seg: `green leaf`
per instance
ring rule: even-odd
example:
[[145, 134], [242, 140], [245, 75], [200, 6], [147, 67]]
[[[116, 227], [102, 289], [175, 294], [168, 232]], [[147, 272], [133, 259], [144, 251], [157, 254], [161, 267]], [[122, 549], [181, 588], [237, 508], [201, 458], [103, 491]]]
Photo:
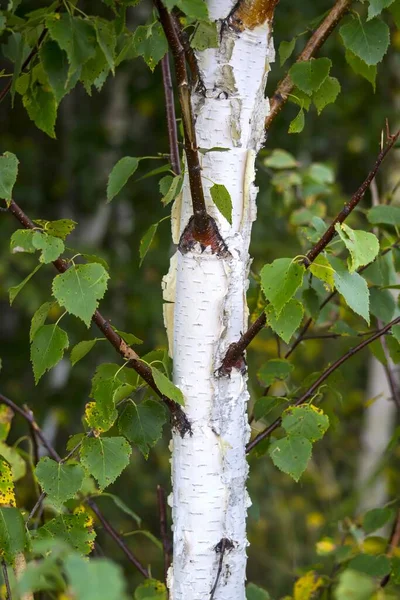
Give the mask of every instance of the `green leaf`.
[[400, 30], [400, 0], [395, 0], [393, 4], [392, 3], [389, 9], [392, 14], [395, 23], [398, 29], [399, 28]]
[[75, 497], [76, 493], [81, 489], [84, 477], [84, 472], [80, 464], [64, 464], [58, 463], [48, 457], [45, 457], [40, 459], [36, 467], [35, 472], [37, 478], [40, 485], [51, 501], [58, 506], [61, 505], [69, 499]]
[[[115, 408], [115, 403], [113, 400], [113, 396], [111, 391], [108, 398], [104, 398], [95, 402], [86, 403], [84, 416], [89, 428], [94, 432], [96, 436], [109, 430], [115, 422], [118, 416], [118, 412]], [[106, 382], [103, 387], [107, 387], [110, 393], [111, 382]]]
[[268, 157], [263, 160], [263, 164], [268, 167], [275, 169], [291, 169], [296, 168], [300, 165], [293, 156], [293, 155], [288, 152], [284, 150], [279, 149], [275, 149]]
[[286, 436], [272, 443], [269, 448], [268, 452], [275, 466], [285, 473], [291, 476], [297, 482], [305, 470], [311, 457], [312, 449], [312, 445], [309, 440], [301, 436]]
[[77, 224], [75, 221], [68, 219], [62, 219], [51, 221], [36, 219], [34, 222], [44, 229], [44, 232], [49, 235], [65, 240], [68, 235], [71, 234]]
[[40, 85], [33, 85], [23, 97], [23, 104], [27, 112], [30, 119], [34, 122], [37, 127], [52, 138], [56, 138], [55, 131], [55, 125], [57, 114], [57, 103], [53, 93], [48, 91]]
[[345, 57], [347, 62], [355, 73], [363, 77], [370, 82], [375, 93], [376, 86], [377, 66], [375, 65], [368, 65], [361, 59], [350, 51], [351, 50], [346, 49]]
[[285, 398], [274, 396], [263, 396], [257, 400], [254, 406], [253, 412], [255, 420], [259, 420], [265, 418], [271, 412], [276, 408], [280, 406], [287, 401]]
[[246, 587], [246, 600], [271, 600], [271, 597], [269, 593], [265, 590], [259, 587], [252, 583], [248, 583]]
[[71, 351], [70, 359], [73, 366], [85, 356], [89, 353], [96, 344], [98, 340], [94, 339], [92, 340], [82, 341], [75, 345]]
[[8, 206], [12, 199], [12, 192], [17, 178], [19, 161], [13, 153], [5, 152], [0, 158], [0, 198], [5, 200]]
[[379, 19], [373, 19], [364, 23], [358, 15], [340, 28], [340, 35], [345, 47], [361, 59], [368, 65], [376, 65], [382, 60], [388, 48], [390, 40], [390, 35], [389, 28], [384, 22]]
[[32, 342], [35, 335], [38, 330], [45, 322], [49, 312], [54, 303], [52, 302], [46, 302], [40, 306], [36, 311], [33, 316], [31, 321], [30, 332], [30, 342]]
[[128, 506], [123, 502], [121, 498], [111, 493], [103, 492], [100, 497], [108, 497], [112, 499], [115, 505], [123, 511], [127, 515], [131, 517], [136, 522], [139, 527], [141, 527], [142, 519]]
[[181, 191], [183, 183], [183, 175], [179, 175], [174, 177], [168, 176], [164, 177], [160, 182], [160, 190], [163, 196], [161, 200], [163, 206], [166, 206], [178, 196]]
[[139, 252], [140, 258], [140, 262], [139, 266], [141, 266], [145, 257], [149, 250], [153, 240], [159, 224], [158, 222], [151, 225], [140, 240]]
[[375, 288], [370, 288], [370, 313], [387, 324], [393, 317], [396, 305], [393, 295], [387, 290], [382, 290]]
[[287, 360], [283, 359], [272, 359], [262, 365], [257, 374], [259, 381], [266, 387], [270, 386], [275, 380], [283, 381], [290, 375], [294, 368], [294, 365]]
[[396, 206], [388, 205], [379, 205], [371, 208], [367, 213], [367, 217], [369, 222], [374, 225], [379, 224], [385, 224], [395, 226], [400, 226], [400, 207]]
[[396, 338], [388, 335], [386, 341], [387, 349], [388, 347], [390, 357], [394, 364], [399, 364], [400, 362], [400, 345]]
[[115, 49], [117, 40], [114, 25], [111, 21], [107, 21], [97, 17], [93, 19], [97, 41], [103, 53], [109, 67], [114, 74]]
[[162, 435], [162, 429], [166, 421], [166, 416], [164, 406], [159, 402], [151, 399], [147, 399], [138, 404], [130, 402], [125, 405], [118, 420], [118, 426], [120, 434], [125, 436], [131, 442], [137, 446], [147, 460], [151, 448], [155, 445]]
[[65, 95], [69, 93], [75, 86], [79, 78], [78, 70], [75, 75], [68, 80], [68, 73], [69, 67], [67, 53], [59, 47], [56, 41], [49, 39], [40, 46], [39, 54], [43, 68], [57, 103], [59, 104]]
[[[10, 462], [4, 455], [0, 455], [0, 507], [15, 507], [16, 504], [12, 470]], [[0, 524], [0, 533], [1, 531], [1, 522]], [[3, 441], [1, 444], [3, 445]], [[1, 549], [0, 554], [1, 556]]]
[[0, 441], [4, 441], [7, 437], [10, 430], [11, 424], [12, 418], [13, 420], [14, 413], [11, 408], [10, 408], [4, 404], [0, 404]]
[[68, 58], [69, 66], [68, 78], [69, 78], [85, 64], [88, 60], [94, 56], [96, 49], [96, 35], [93, 27], [89, 20], [70, 15], [67, 11], [60, 14], [52, 15], [46, 19], [46, 26], [52, 39], [57, 42], [60, 48], [66, 52]]
[[389, 508], [377, 508], [369, 511], [364, 515], [363, 520], [363, 527], [364, 531], [368, 534], [373, 532], [381, 528], [390, 520], [394, 517], [394, 511]]
[[335, 102], [341, 90], [341, 86], [337, 78], [328, 76], [317, 91], [313, 93], [312, 99], [317, 109], [318, 114], [321, 114], [322, 111], [327, 105]]
[[164, 584], [159, 581], [152, 579], [147, 579], [145, 582], [135, 589], [134, 600], [167, 600], [168, 597], [166, 588]]
[[184, 407], [185, 402], [184, 397], [182, 391], [171, 382], [166, 375], [165, 375], [155, 367], [151, 366], [152, 374], [155, 382], [160, 392], [168, 398], [173, 400]]
[[53, 325], [43, 325], [36, 331], [31, 344], [31, 358], [35, 380], [36, 385], [44, 373], [52, 368], [62, 359], [65, 350], [69, 345], [67, 333], [55, 324]]
[[80, 600], [126, 600], [125, 587], [125, 583], [122, 568], [116, 564], [107, 559], [101, 558], [91, 559], [89, 562], [76, 555], [68, 555], [64, 561], [69, 587], [74, 597]]
[[38, 249], [42, 251], [39, 260], [42, 263], [47, 264], [52, 262], [58, 259], [65, 249], [64, 243], [60, 238], [56, 237], [38, 231], [34, 231], [32, 239], [32, 243], [35, 249]]
[[324, 414], [322, 410], [313, 405], [303, 405], [296, 407], [290, 407], [286, 409], [282, 416], [282, 426], [288, 435], [293, 436], [300, 436], [305, 438], [312, 442], [319, 440], [323, 437], [329, 426], [329, 418]]
[[9, 293], [9, 297], [10, 305], [12, 305], [15, 299], [22, 289], [41, 267], [43, 265], [39, 264], [35, 268], [21, 283], [15, 286], [10, 287], [8, 291]]
[[302, 299], [306, 310], [308, 314], [313, 320], [317, 320], [320, 310], [320, 301], [317, 293], [314, 288], [311, 287], [304, 290], [302, 294]]
[[336, 224], [335, 229], [346, 246], [350, 253], [350, 261], [349, 272], [352, 273], [361, 267], [366, 265], [373, 261], [377, 256], [379, 252], [379, 242], [376, 236], [371, 233], [352, 229], [344, 223], [340, 224]]
[[283, 308], [295, 294], [298, 288], [302, 285], [303, 275], [305, 271], [304, 266], [296, 262], [289, 258], [281, 258], [275, 260], [273, 263], [265, 265], [262, 269], [260, 274], [261, 278], [261, 284], [265, 297], [273, 306], [278, 317]]
[[383, 9], [387, 8], [395, 1], [393, 0], [369, 0], [368, 15], [368, 20], [372, 19], [373, 18], [381, 13]]
[[25, 524], [20, 511], [14, 507], [0, 507], [0, 553], [2, 558], [8, 563], [13, 563], [16, 555], [24, 551], [27, 542]]
[[33, 239], [34, 231], [32, 230], [18, 229], [12, 234], [10, 242], [10, 251], [14, 254], [20, 252], [35, 253], [36, 249], [33, 244]]
[[114, 329], [122, 338], [128, 345], [139, 345], [143, 343], [141, 339], [137, 337], [133, 334], [122, 331], [118, 329]]
[[[13, 481], [17, 481], [26, 475], [26, 462], [22, 457], [18, 448], [12, 446], [8, 446], [5, 442], [0, 441], [0, 455], [10, 464], [11, 468], [12, 477]], [[1, 504], [1, 497], [0, 499], [0, 506]]]
[[214, 184], [210, 189], [210, 193], [213, 201], [216, 206], [220, 212], [232, 226], [232, 201], [229, 192], [225, 186], [221, 184]]
[[80, 512], [73, 514], [61, 514], [47, 522], [37, 530], [37, 540], [55, 540], [60, 539], [68, 544], [72, 548], [85, 555], [92, 552], [96, 535], [92, 527], [92, 519], [86, 512]]
[[324, 82], [328, 76], [332, 65], [331, 59], [325, 58], [319, 58], [306, 61], [297, 62], [289, 69], [289, 74], [293, 82], [300, 90], [309, 95], [318, 90]]
[[139, 26], [121, 51], [116, 61], [116, 66], [123, 60], [134, 58], [141, 55], [149, 67], [153, 72], [158, 63], [166, 53], [168, 49], [168, 44], [164, 33], [161, 24], [157, 22], [149, 26]]
[[337, 588], [336, 586], [334, 600], [370, 600], [375, 590], [375, 585], [373, 580], [365, 575], [356, 571], [349, 569], [347, 569], [339, 575]]
[[95, 263], [82, 265], [75, 265], [69, 268], [65, 273], [57, 275], [53, 281], [52, 288], [53, 294], [60, 305], [64, 307], [70, 313], [83, 320], [88, 328], [92, 318], [98, 306], [98, 302], [105, 294], [107, 287], [107, 282], [109, 275], [102, 265]]
[[109, 175], [107, 187], [107, 202], [110, 202], [121, 190], [126, 184], [129, 178], [134, 174], [137, 169], [139, 162], [138, 158], [126, 156], [118, 161]]
[[291, 122], [289, 128], [288, 133], [292, 134], [293, 133], [300, 133], [303, 131], [305, 123], [305, 117], [303, 108], [301, 108], [298, 114]]
[[288, 344], [293, 335], [300, 325], [304, 314], [304, 310], [302, 304], [296, 299], [292, 298], [283, 308], [279, 316], [277, 317], [273, 308], [272, 305], [267, 305], [265, 310], [268, 324], [272, 329], [276, 333]]
[[316, 277], [325, 283], [328, 290], [332, 290], [334, 286], [334, 269], [333, 269], [325, 255], [321, 254], [310, 264], [309, 268], [310, 272]]
[[203, 51], [209, 48], [217, 48], [219, 44], [217, 25], [217, 22], [213, 22], [201, 21], [197, 26], [191, 40], [191, 46], [194, 50]]
[[350, 273], [342, 266], [338, 268], [335, 264], [335, 269], [336, 271], [334, 277], [336, 289], [343, 297], [348, 306], [356, 313], [365, 319], [365, 321], [369, 324], [370, 320], [369, 313], [369, 292], [367, 283], [363, 277], [356, 272]]
[[292, 40], [288, 41], [283, 41], [280, 43], [278, 51], [280, 60], [280, 66], [283, 66], [284, 64], [292, 54], [294, 50], [296, 43], [296, 38], [295, 36]]
[[96, 479], [101, 489], [103, 489], [115, 481], [124, 469], [128, 466], [131, 453], [131, 448], [127, 442], [123, 437], [100, 437], [96, 438], [88, 438], [84, 439], [80, 450], [81, 461], [86, 470]]
[[376, 556], [365, 554], [359, 554], [351, 560], [348, 566], [350, 569], [364, 573], [372, 577], [382, 578], [390, 572], [391, 568], [389, 557], [382, 555]]

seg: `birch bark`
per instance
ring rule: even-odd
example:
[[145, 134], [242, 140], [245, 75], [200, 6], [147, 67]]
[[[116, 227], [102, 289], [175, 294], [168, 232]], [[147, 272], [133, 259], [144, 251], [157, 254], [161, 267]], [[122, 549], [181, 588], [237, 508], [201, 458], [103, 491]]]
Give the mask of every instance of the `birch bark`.
[[[198, 244], [190, 251], [178, 251], [172, 259], [169, 273], [164, 279], [165, 318], [174, 365], [174, 382], [185, 395], [185, 411], [192, 425], [192, 435], [174, 435], [172, 442], [172, 469], [173, 491], [172, 499], [174, 556], [168, 579], [171, 600], [245, 600], [246, 536], [246, 513], [250, 502], [246, 491], [247, 465], [244, 449], [250, 433], [246, 412], [248, 397], [246, 372], [234, 367], [229, 376], [219, 376], [218, 370], [227, 349], [247, 328], [246, 290], [248, 286], [249, 248], [252, 223], [256, 217], [255, 157], [264, 140], [264, 123], [269, 110], [268, 100], [264, 98], [265, 85], [274, 55], [271, 33], [271, 15], [275, 1], [245, 1], [236, 5], [233, 0], [208, 0], [210, 18], [218, 23], [220, 31], [220, 47], [198, 53], [199, 68], [205, 88], [205, 94], [194, 92], [192, 98], [198, 144], [202, 148], [229, 148], [229, 151], [202, 154], [202, 177], [208, 212], [215, 220], [229, 253], [222, 256]], [[192, 214], [189, 183], [186, 176], [181, 198], [177, 200], [172, 212], [173, 240], [178, 242]], [[213, 183], [224, 184], [232, 198], [232, 225], [219, 213], [211, 199], [209, 190]], [[235, 18], [228, 27], [226, 20], [233, 10]], [[222, 570], [215, 590], [212, 594], [221, 564]], [[254, 9], [252, 14], [244, 12], [249, 7]], [[223, 543], [226, 548], [221, 558]]]

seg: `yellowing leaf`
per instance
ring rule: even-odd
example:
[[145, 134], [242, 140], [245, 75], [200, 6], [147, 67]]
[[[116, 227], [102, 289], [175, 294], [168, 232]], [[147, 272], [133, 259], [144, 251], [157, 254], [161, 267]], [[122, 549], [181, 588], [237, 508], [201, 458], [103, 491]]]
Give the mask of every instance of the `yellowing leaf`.
[[314, 571], [308, 571], [305, 575], [298, 579], [294, 586], [294, 600], [311, 600], [315, 592], [323, 586], [323, 579]]

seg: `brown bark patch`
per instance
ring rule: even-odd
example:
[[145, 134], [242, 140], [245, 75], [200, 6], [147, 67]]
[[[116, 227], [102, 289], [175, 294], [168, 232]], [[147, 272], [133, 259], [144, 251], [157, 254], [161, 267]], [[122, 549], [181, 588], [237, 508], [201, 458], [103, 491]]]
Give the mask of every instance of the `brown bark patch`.
[[275, 8], [279, 0], [239, 0], [232, 10], [227, 20], [229, 27], [239, 33], [247, 29], [252, 30], [258, 26], [262, 25], [267, 22], [272, 22]]
[[196, 243], [199, 243], [203, 252], [208, 247], [210, 247], [213, 254], [217, 254], [220, 258], [225, 258], [229, 256], [229, 251], [222, 237], [219, 232], [218, 227], [215, 221], [211, 216], [207, 215], [207, 224], [203, 232], [196, 230], [194, 216], [191, 217], [181, 236], [178, 248], [183, 255], [193, 249]]

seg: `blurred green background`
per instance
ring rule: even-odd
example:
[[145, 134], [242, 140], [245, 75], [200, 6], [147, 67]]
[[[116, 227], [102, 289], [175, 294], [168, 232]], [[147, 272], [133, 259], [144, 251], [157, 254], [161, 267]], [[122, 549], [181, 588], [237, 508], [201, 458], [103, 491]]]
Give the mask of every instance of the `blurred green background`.
[[[168, 269], [172, 248], [168, 221], [161, 223], [149, 254], [139, 269], [139, 241], [148, 227], [169, 213], [161, 204], [157, 177], [140, 178], [161, 162], [141, 161], [139, 170], [112, 204], [106, 205], [106, 181], [112, 166], [123, 156], [152, 156], [169, 152], [161, 71], [158, 65], [153, 75], [141, 58], [123, 63], [99, 93], [88, 96], [80, 84], [61, 102], [56, 128], [57, 140], [52, 140], [32, 125], [17, 95], [13, 109], [9, 96], [0, 105], [0, 152], [13, 151], [21, 161], [14, 198], [32, 219], [72, 218], [79, 223], [68, 244], [79, 252], [98, 254], [109, 262], [112, 278], [100, 311], [112, 324], [145, 340], [141, 353], [167, 345], [162, 316], [161, 279]], [[338, 421], [315, 447], [312, 463], [298, 485], [277, 470], [268, 457], [250, 457], [249, 492], [254, 504], [249, 512], [248, 579], [268, 589], [273, 597], [291, 592], [295, 576], [311, 566], [328, 562], [316, 551], [316, 543], [326, 535], [338, 540], [338, 520], [357, 515], [356, 478], [366, 396], [369, 354], [366, 350], [342, 367], [336, 386], [343, 398], [331, 392], [324, 402], [325, 409]], [[349, 69], [336, 30], [319, 54], [333, 59], [332, 75], [339, 79], [342, 89], [339, 99], [318, 117], [314, 109], [307, 114], [304, 133], [288, 136], [288, 127], [299, 108], [288, 103], [271, 128], [258, 167], [258, 219], [254, 226], [251, 253], [254, 258], [252, 272], [258, 273], [263, 264], [281, 256], [304, 254], [304, 241], [292, 219], [297, 210], [316, 203], [316, 196], [298, 189], [289, 194], [272, 183], [273, 174], [262, 161], [276, 147], [292, 152], [304, 170], [314, 161], [328, 164], [336, 176], [329, 195], [322, 198], [326, 218], [332, 218], [363, 180], [378, 153], [382, 127], [387, 117], [393, 129], [399, 124], [400, 34], [393, 29], [392, 48], [380, 67], [375, 94], [370, 84]], [[7, 289], [21, 281], [34, 266], [34, 257], [9, 253], [9, 238], [18, 225], [10, 214], [0, 212], [0, 391], [19, 404], [28, 404], [62, 456], [69, 436], [82, 430], [82, 414], [90, 389], [90, 379], [99, 363], [119, 361], [111, 347], [99, 343], [91, 354], [72, 368], [67, 358], [35, 387], [29, 359], [28, 332], [32, 313], [51, 296], [52, 266], [43, 267], [10, 308]], [[169, 428], [146, 462], [135, 448], [130, 467], [109, 491], [121, 497], [143, 519], [142, 528], [158, 535], [156, 487], [159, 483], [170, 493]], [[297, 3], [281, 0], [276, 12], [274, 31], [275, 46], [305, 31], [297, 42], [295, 55], [303, 48], [309, 23], [332, 6], [329, 0], [307, 0]], [[294, 352], [295, 380], [299, 385], [308, 374], [321, 369], [356, 342], [344, 339], [308, 340]], [[248, 357], [252, 402], [263, 394], [256, 378], [257, 367], [277, 353], [275, 338], [266, 330], [251, 346]], [[153, 576], [162, 579], [162, 556], [158, 548], [140, 533], [126, 539], [144, 563], [151, 563]], [[98, 502], [118, 531], [136, 531], [137, 524], [105, 497]], [[399, 449], [391, 450], [383, 467], [391, 499], [399, 488]], [[123, 564], [132, 588], [141, 581], [111, 540], [99, 533], [101, 551]], [[397, 171], [400, 178], [400, 149], [394, 152], [377, 178], [380, 192], [389, 190], [388, 180]], [[68, 316], [63, 320], [72, 344], [98, 334], [92, 327], [88, 332], [78, 320]], [[152, 7], [147, 0], [127, 11], [130, 29], [146, 22]], [[29, 474], [17, 483], [17, 498], [29, 508], [36, 502]], [[267, 94], [271, 96], [288, 65], [280, 68], [278, 59], [268, 79]], [[27, 450], [25, 423], [16, 417], [11, 437]], [[80, 0], [84, 12], [109, 16], [107, 7], [94, 0]], [[21, 15], [48, 4], [39, 0], [23, 0], [17, 12]], [[362, 331], [362, 321], [346, 313], [349, 324]], [[254, 306], [256, 284], [253, 278], [249, 293], [250, 305]], [[362, 212], [352, 217], [349, 225], [363, 223]], [[1, 68], [11, 69], [7, 58], [2, 58]], [[368, 194], [363, 207], [371, 203]]]

